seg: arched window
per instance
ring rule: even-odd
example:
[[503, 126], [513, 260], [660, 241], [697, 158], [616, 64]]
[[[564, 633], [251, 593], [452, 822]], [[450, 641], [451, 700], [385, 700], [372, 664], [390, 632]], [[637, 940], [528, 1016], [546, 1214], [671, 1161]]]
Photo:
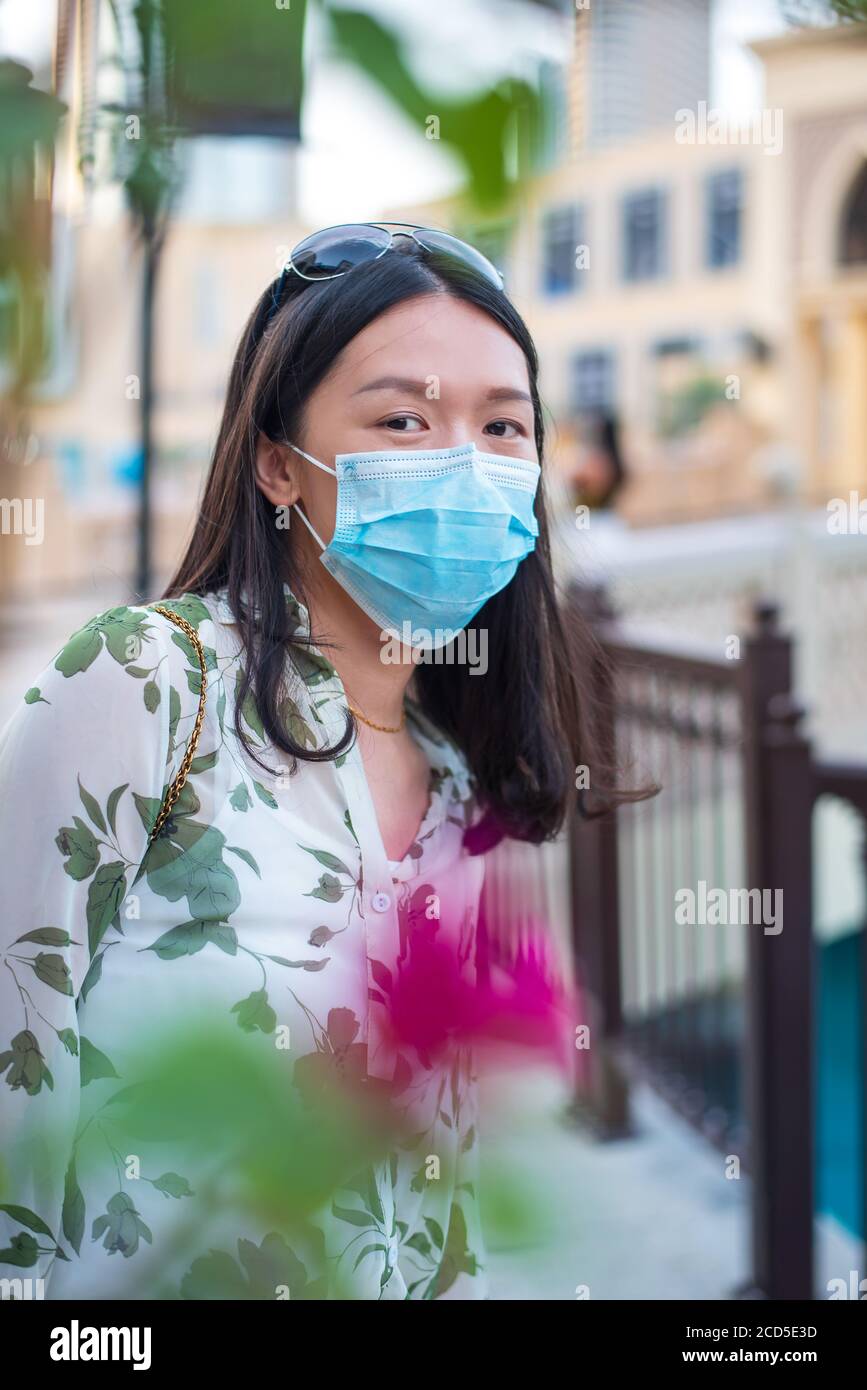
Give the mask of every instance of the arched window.
[[867, 160], [862, 165], [854, 180], [844, 205], [841, 223], [840, 250], [840, 262], [844, 265], [867, 265]]

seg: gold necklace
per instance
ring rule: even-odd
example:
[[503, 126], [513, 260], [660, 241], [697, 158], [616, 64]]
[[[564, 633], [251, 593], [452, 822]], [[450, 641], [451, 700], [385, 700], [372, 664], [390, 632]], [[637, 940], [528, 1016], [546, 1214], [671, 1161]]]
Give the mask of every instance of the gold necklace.
[[370, 727], [378, 731], [389, 733], [397, 733], [401, 731], [405, 722], [405, 710], [402, 714], [400, 724], [396, 727], [382, 725], [375, 723], [369, 719], [356, 708], [347, 700], [347, 704], [349, 709], [352, 714]]

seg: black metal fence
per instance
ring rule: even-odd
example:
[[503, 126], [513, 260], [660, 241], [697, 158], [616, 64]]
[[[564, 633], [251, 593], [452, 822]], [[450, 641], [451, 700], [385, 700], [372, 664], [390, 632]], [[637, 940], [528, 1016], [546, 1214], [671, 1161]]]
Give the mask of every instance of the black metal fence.
[[[813, 1298], [815, 1101], [814, 1086], [816, 953], [812, 917], [812, 811], [820, 795], [843, 797], [867, 820], [867, 766], [829, 766], [814, 759], [792, 691], [792, 647], [771, 604], [757, 605], [753, 631], [723, 651], [702, 652], [634, 637], [618, 625], [599, 594], [575, 588], [570, 599], [592, 620], [604, 654], [595, 667], [601, 738], [633, 778], [657, 781], [660, 794], [597, 819], [574, 818], [570, 834], [573, 943], [591, 1012], [590, 1084], [581, 1098], [603, 1135], [629, 1133], [629, 1077], [638, 1072], [752, 1177], [752, 1280], [748, 1291], [774, 1299]], [[867, 968], [861, 980], [861, 1021], [867, 995]]]

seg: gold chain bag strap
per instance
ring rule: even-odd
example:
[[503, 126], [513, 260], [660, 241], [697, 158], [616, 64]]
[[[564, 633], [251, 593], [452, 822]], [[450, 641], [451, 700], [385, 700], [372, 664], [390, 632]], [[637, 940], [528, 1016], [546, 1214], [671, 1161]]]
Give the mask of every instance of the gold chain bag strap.
[[189, 622], [168, 608], [161, 605], [153, 605], [153, 611], [160, 613], [181, 630], [190, 640], [197, 654], [201, 671], [201, 686], [197, 713], [184, 758], [177, 774], [169, 787], [149, 837], [149, 845], [158, 836], [176, 803], [185, 784], [195, 753], [204, 720], [207, 682], [204, 648], [198, 634]]

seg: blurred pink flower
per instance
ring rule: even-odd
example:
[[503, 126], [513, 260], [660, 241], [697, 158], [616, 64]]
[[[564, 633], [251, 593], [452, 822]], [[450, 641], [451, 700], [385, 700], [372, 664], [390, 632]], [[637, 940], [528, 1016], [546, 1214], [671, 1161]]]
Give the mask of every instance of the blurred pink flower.
[[508, 1053], [511, 1064], [516, 1049], [536, 1060], [545, 1053], [565, 1068], [570, 1053], [573, 1003], [558, 978], [543, 929], [522, 932], [524, 940], [519, 952], [508, 963], [492, 962], [476, 980], [447, 933], [437, 932], [437, 925], [421, 927], [412, 934], [408, 956], [397, 969], [388, 996], [388, 1017], [396, 1046], [414, 1046], [426, 1066], [446, 1048], [472, 1043], [491, 1061]]

